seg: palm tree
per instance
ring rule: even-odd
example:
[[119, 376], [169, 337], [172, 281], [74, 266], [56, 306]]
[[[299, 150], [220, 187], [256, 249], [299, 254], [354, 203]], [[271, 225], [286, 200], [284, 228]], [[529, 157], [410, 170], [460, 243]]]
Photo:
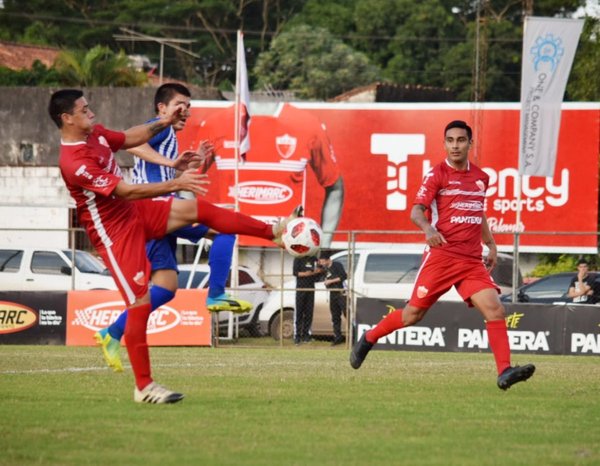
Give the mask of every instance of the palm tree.
[[122, 51], [115, 53], [107, 47], [99, 45], [86, 52], [80, 51], [65, 51], [61, 52], [54, 63], [54, 67], [58, 73], [64, 85], [88, 87], [99, 86], [129, 87], [142, 85], [148, 80], [145, 73], [136, 70], [130, 66], [129, 59]]

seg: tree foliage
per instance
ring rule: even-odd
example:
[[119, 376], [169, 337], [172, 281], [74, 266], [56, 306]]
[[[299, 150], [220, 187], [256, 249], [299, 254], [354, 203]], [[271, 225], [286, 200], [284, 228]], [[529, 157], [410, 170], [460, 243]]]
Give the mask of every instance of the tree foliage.
[[[236, 29], [245, 30], [246, 57], [249, 69], [255, 69], [258, 74], [251, 76], [251, 85], [269, 82], [273, 85], [299, 87], [306, 96], [329, 96], [353, 82], [358, 86], [368, 74], [398, 84], [416, 84], [449, 88], [462, 100], [473, 99], [475, 75], [486, 101], [514, 101], [519, 99], [523, 15], [570, 17], [586, 0], [535, 0], [532, 11], [525, 12], [522, 0], [296, 0], [97, 0], [4, 0], [0, 13], [0, 39], [56, 46], [79, 53], [101, 45], [116, 51], [124, 49], [126, 53], [147, 55], [155, 64], [159, 65], [161, 48], [157, 41], [118, 41], [115, 37], [124, 27], [152, 37], [186, 39], [194, 42], [179, 45], [183, 51], [164, 45], [164, 74], [199, 85], [228, 88], [235, 79]], [[571, 100], [598, 100], [600, 92], [599, 77], [600, 51], [598, 21], [588, 17], [580, 43], [566, 95]], [[300, 47], [279, 38], [301, 27], [309, 28], [314, 37], [322, 38], [326, 43]], [[297, 68], [291, 65], [285, 70], [277, 71], [275, 62], [268, 65], [267, 59], [278, 60], [283, 51], [282, 44], [286, 45], [286, 59], [302, 63], [302, 73], [283, 77]], [[340, 66], [344, 73], [332, 73], [333, 66]], [[475, 63], [476, 53], [481, 59]]]

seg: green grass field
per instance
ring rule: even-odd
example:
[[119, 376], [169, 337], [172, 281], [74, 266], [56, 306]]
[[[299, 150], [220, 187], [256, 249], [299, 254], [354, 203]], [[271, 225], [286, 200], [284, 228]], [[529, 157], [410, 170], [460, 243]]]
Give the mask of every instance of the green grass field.
[[51, 346], [0, 346], [0, 464], [5, 465], [475, 465], [600, 465], [600, 360], [595, 357], [537, 356], [516, 355], [515, 363], [535, 362], [538, 370], [529, 382], [517, 385], [505, 393], [496, 388], [493, 360], [490, 354], [391, 352], [372, 352], [360, 371], [350, 369], [346, 349], [315, 345], [311, 348], [155, 348], [151, 350], [156, 381], [186, 393], [186, 399], [177, 405], [142, 405], [132, 402], [133, 378], [129, 368], [119, 375], [104, 368], [98, 349]]

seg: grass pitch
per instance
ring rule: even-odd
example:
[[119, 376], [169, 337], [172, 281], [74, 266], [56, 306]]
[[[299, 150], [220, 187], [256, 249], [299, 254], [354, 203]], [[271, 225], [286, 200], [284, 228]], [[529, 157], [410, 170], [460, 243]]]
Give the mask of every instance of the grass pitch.
[[535, 362], [538, 370], [532, 379], [503, 392], [495, 387], [495, 369], [491, 354], [391, 352], [373, 351], [359, 372], [349, 368], [347, 350], [323, 348], [151, 348], [155, 380], [186, 394], [186, 399], [177, 405], [141, 405], [133, 402], [133, 378], [129, 368], [121, 375], [104, 368], [99, 349], [50, 346], [0, 346], [0, 465], [365, 465], [600, 465], [600, 365], [598, 357], [537, 356], [515, 355], [515, 363]]

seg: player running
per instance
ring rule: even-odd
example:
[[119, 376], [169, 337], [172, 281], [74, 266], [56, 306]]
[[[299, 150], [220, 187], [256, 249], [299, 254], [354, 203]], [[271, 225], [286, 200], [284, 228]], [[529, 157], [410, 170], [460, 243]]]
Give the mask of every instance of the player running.
[[[444, 130], [444, 146], [448, 158], [428, 172], [417, 194], [411, 213], [411, 220], [425, 233], [427, 246], [409, 303], [404, 309], [397, 309], [388, 314], [377, 326], [362, 334], [350, 353], [350, 364], [355, 369], [359, 368], [377, 340], [396, 330], [413, 325], [420, 321], [432, 305], [453, 286], [469, 306], [477, 308], [485, 319], [489, 342], [496, 363], [498, 375], [497, 386], [504, 391], [514, 384], [529, 379], [535, 371], [535, 365], [511, 366], [509, 342], [503, 307], [498, 296], [500, 290], [491, 277], [490, 272], [497, 262], [497, 248], [484, 214], [485, 196], [489, 181], [488, 174], [468, 161], [468, 155], [472, 142], [472, 130], [465, 122], [456, 120], [449, 123]], [[482, 240], [488, 248], [487, 265], [482, 260]], [[431, 214], [431, 223], [425, 213], [428, 209]]]
[[[208, 293], [206, 304], [209, 311], [229, 311], [239, 313], [249, 312], [252, 308], [252, 303], [230, 297], [224, 290], [231, 265], [235, 239], [235, 235], [221, 234], [203, 225], [195, 225], [182, 228], [160, 239], [149, 241], [146, 245], [146, 251], [152, 269], [150, 295], [152, 311], [156, 309], [174, 298], [178, 286], [176, 253], [177, 237], [185, 238], [196, 244], [202, 238], [213, 238], [213, 243], [209, 253], [209, 263], [210, 269]], [[135, 156], [133, 183], [146, 183], [170, 181], [177, 176], [176, 168], [164, 165], [168, 162], [175, 163], [179, 155], [176, 133], [184, 128], [189, 114], [191, 94], [186, 86], [176, 83], [166, 83], [158, 88], [154, 97], [155, 117], [147, 123], [158, 120], [178, 106], [183, 106], [185, 110], [181, 118], [177, 123], [166, 128], [152, 138], [148, 144], [127, 150]], [[127, 309], [109, 327], [99, 330], [94, 336], [97, 342], [101, 346], [105, 362], [117, 372], [123, 371], [120, 353], [120, 341], [125, 331], [127, 316]], [[200, 155], [200, 159], [196, 163], [198, 168], [204, 159], [212, 157], [212, 146], [204, 142], [200, 147], [201, 155], [186, 151], [182, 156]], [[148, 150], [155, 151], [162, 156], [164, 160], [159, 160]], [[173, 196], [178, 196], [177, 192], [169, 194]]]
[[63, 89], [52, 94], [48, 107], [49, 115], [59, 129], [61, 138], [59, 165], [62, 176], [76, 204], [79, 221], [86, 231], [92, 243], [110, 271], [129, 310], [125, 332], [128, 353], [135, 378], [134, 401], [148, 403], [176, 403], [185, 396], [153, 382], [146, 332], [148, 318], [151, 311], [151, 297], [149, 291], [150, 265], [145, 252], [145, 241], [161, 238], [179, 228], [199, 222], [225, 234], [243, 234], [273, 241], [281, 245], [281, 235], [287, 222], [297, 216], [297, 212], [275, 225], [270, 225], [242, 214], [222, 209], [199, 198], [186, 200], [163, 196], [172, 192], [183, 190], [202, 195], [206, 193], [206, 178], [195, 169], [185, 170], [180, 176], [169, 181], [157, 183], [129, 184], [123, 181], [114, 153], [118, 150], [139, 146], [169, 126], [177, 124], [183, 117], [186, 108], [178, 105], [155, 121], [134, 127], [122, 132], [112, 131], [94, 123], [95, 116], [81, 90]]

